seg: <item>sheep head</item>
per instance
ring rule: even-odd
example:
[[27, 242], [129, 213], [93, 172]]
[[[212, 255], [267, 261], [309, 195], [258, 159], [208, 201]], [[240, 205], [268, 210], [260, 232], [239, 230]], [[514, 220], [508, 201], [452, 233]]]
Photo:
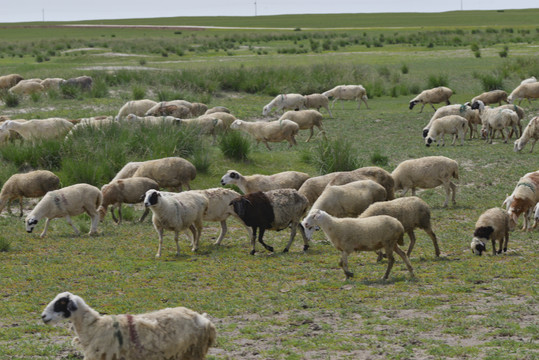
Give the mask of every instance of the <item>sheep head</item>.
[[39, 221], [40, 220], [33, 216], [28, 216], [25, 221], [26, 225], [26, 230], [28, 233], [32, 233], [33, 230]]
[[306, 237], [310, 240], [312, 239], [312, 235], [315, 231], [320, 229], [317, 225], [317, 221], [325, 212], [319, 209], [313, 209], [308, 215], [301, 223], [301, 225], [304, 229]]
[[241, 175], [241, 174], [234, 170], [229, 170], [221, 179], [220, 181], [223, 186], [230, 184], [235, 184], [240, 179]]
[[486, 249], [485, 243], [479, 239], [475, 237], [474, 237], [470, 245], [472, 252], [473, 253], [478, 256], [481, 256], [482, 254]]
[[144, 198], [144, 203], [145, 207], [148, 207], [156, 205], [158, 202], [159, 197], [161, 197], [162, 196], [160, 192], [156, 190], [152, 189], [151, 189], [147, 191]]
[[49, 303], [44, 310], [41, 316], [44, 323], [49, 324], [55, 323], [63, 319], [67, 319], [71, 317], [72, 313], [78, 309], [77, 301], [78, 297], [68, 292], [64, 292], [57, 295], [54, 300]]

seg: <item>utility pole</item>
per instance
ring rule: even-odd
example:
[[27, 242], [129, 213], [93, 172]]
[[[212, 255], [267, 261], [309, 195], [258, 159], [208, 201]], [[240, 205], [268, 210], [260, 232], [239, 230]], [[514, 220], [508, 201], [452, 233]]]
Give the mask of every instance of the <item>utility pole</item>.
[[257, 4], [256, 0], [254, 2], [255, 12], [255, 16], [257, 16]]

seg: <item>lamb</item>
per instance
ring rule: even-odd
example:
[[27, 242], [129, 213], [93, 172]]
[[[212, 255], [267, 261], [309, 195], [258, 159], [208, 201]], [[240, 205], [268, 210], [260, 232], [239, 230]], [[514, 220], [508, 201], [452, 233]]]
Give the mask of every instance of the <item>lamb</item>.
[[450, 105], [449, 97], [450, 98], [454, 92], [449, 88], [441, 86], [436, 88], [428, 89], [423, 91], [408, 103], [410, 111], [416, 104], [421, 103], [422, 107], [420, 113], [422, 112], [425, 105], [430, 104], [432, 108], [436, 111], [436, 109], [433, 104], [437, 104], [445, 101], [447, 105]]
[[12, 175], [4, 184], [0, 193], [0, 213], [7, 204], [8, 208], [8, 212], [11, 213], [10, 202], [15, 199], [18, 199], [20, 208], [20, 215], [22, 218], [23, 212], [23, 197], [34, 198], [43, 196], [49, 191], [60, 189], [60, 179], [52, 172], [45, 170], [38, 170], [25, 173]]
[[416, 195], [415, 188], [434, 188], [442, 184], [446, 191], [446, 197], [443, 207], [447, 207], [451, 191], [452, 193], [452, 203], [456, 204], [455, 196], [456, 194], [456, 185], [451, 180], [451, 178], [458, 179], [458, 162], [443, 156], [429, 156], [416, 159], [412, 159], [401, 162], [393, 171], [391, 174], [394, 180], [395, 186], [395, 190], [403, 189], [402, 196], [407, 193], [409, 189], [412, 189], [412, 196]]
[[[481, 132], [483, 137], [487, 140], [488, 143], [492, 143], [494, 131], [498, 130], [501, 132], [504, 143], [508, 143], [503, 130], [507, 127], [511, 127], [513, 132], [518, 133], [517, 128], [519, 121], [517, 113], [508, 109], [499, 109], [495, 108], [493, 109], [485, 107], [481, 100], [479, 100], [472, 104], [472, 109], [478, 109], [481, 118], [482, 124]], [[492, 135], [490, 130], [493, 130]]]
[[74, 125], [66, 119], [60, 118], [47, 118], [49, 119], [35, 120], [31, 120], [24, 122], [19, 122], [11, 120], [8, 120], [3, 123], [1, 127], [2, 130], [8, 130], [17, 132], [21, 136], [23, 140], [35, 142], [35, 141], [42, 140], [57, 139], [62, 138], [72, 129]]
[[508, 97], [507, 101], [512, 104], [517, 100], [519, 100], [519, 106], [523, 99], [527, 99], [531, 105], [531, 100], [529, 99], [534, 99], [539, 98], [539, 82], [533, 82], [531, 83], [525, 83], [520, 85], [512, 91]]
[[[524, 110], [523, 108], [514, 104], [504, 104], [506, 105], [502, 105], [495, 108], [493, 108], [499, 110], [506, 109], [511, 110], [517, 113], [518, 117], [518, 121], [517, 125], [519, 132], [515, 135], [518, 136], [518, 134], [522, 134], [522, 126], [521, 122], [525, 115]], [[511, 137], [513, 133], [512, 129], [509, 137]]]
[[215, 145], [216, 143], [217, 134], [224, 131], [225, 127], [224, 123], [219, 119], [211, 115], [204, 115], [197, 118], [191, 119], [178, 119], [179, 124], [191, 127], [196, 127], [201, 135], [212, 135], [212, 145]]
[[166, 102], [161, 102], [153, 106], [148, 110], [147, 110], [144, 116], [172, 116], [178, 118], [185, 118], [191, 115], [190, 108], [182, 105], [166, 105], [165, 106]]
[[24, 78], [21, 75], [17, 74], [10, 74], [8, 75], [0, 76], [0, 89], [8, 89], [13, 87], [14, 86]]
[[526, 173], [524, 176], [520, 178], [511, 196], [512, 198], [508, 211], [507, 211], [510, 217], [510, 225], [512, 229], [516, 225], [519, 216], [523, 213], [525, 213], [524, 220], [524, 224], [522, 230], [528, 230], [528, 215], [532, 210], [537, 202], [539, 202], [539, 171]]
[[[367, 101], [368, 99], [367, 95], [366, 90], [362, 85], [338, 85], [332, 89], [327, 91], [321, 94], [329, 98], [333, 96], [332, 108], [337, 100], [358, 100], [358, 110], [360, 108], [362, 100], [369, 109]], [[342, 108], [342, 102], [341, 104], [341, 110]]]
[[316, 209], [323, 210], [332, 216], [340, 218], [347, 217], [357, 217], [374, 202], [382, 201], [386, 201], [386, 192], [384, 187], [376, 182], [371, 180], [361, 180], [342, 185], [328, 185], [312, 206], [310, 213]]
[[329, 101], [328, 97], [322, 94], [316, 93], [315, 94], [305, 95], [305, 108], [310, 109], [315, 109], [320, 112], [320, 108], [323, 107], [327, 110], [331, 118], [333, 118], [332, 114], [329, 107]]
[[452, 145], [454, 145], [458, 136], [462, 147], [464, 143], [465, 134], [467, 130], [468, 120], [461, 116], [457, 115], [449, 115], [436, 119], [432, 124], [429, 130], [425, 139], [425, 143], [428, 148], [433, 142], [435, 142], [441, 138], [441, 142], [442, 146], [445, 146], [445, 133], [453, 134], [453, 138]]
[[262, 114], [265, 116], [269, 115], [273, 108], [277, 110], [282, 110], [284, 113], [284, 110], [299, 110], [305, 107], [305, 97], [300, 94], [290, 93], [292, 94], [281, 94], [276, 96], [271, 102], [264, 106]]
[[169, 188], [173, 191], [182, 191], [185, 185], [190, 191], [190, 186], [189, 182], [195, 179], [196, 175], [196, 169], [194, 165], [187, 160], [179, 157], [169, 157], [160, 159], [144, 161], [133, 174], [132, 177], [146, 177], [155, 180], [161, 188]]
[[[506, 211], [500, 208], [491, 208], [481, 214], [475, 225], [475, 230], [473, 234], [473, 239], [471, 243], [471, 249], [473, 253], [480, 256], [486, 249], [485, 243], [489, 238], [492, 242], [493, 255], [501, 254], [503, 246], [503, 251], [506, 252], [509, 238], [509, 224], [510, 218]], [[497, 252], [495, 243], [499, 239], [499, 248]]]
[[[101, 222], [104, 219], [108, 206], [112, 205], [110, 212], [115, 223], [120, 224], [122, 220], [122, 214], [121, 207], [122, 203], [135, 204], [141, 202], [141, 197], [143, 197], [148, 190], [152, 189], [159, 190], [159, 186], [157, 182], [151, 179], [144, 177], [130, 177], [132, 178], [120, 179], [112, 181], [108, 184], [102, 186], [101, 190], [102, 196], [102, 203], [98, 210]], [[146, 209], [139, 221], [142, 222], [150, 211]], [[119, 218], [117, 219], [114, 213], [114, 208], [117, 207]]]
[[321, 133], [327, 141], [325, 131], [322, 126], [322, 119], [323, 117], [321, 113], [315, 110], [301, 110], [297, 111], [288, 111], [283, 114], [279, 120], [287, 119], [292, 121], [298, 124], [300, 130], [310, 129], [310, 134], [306, 142], [309, 142], [313, 135], [315, 125], [319, 130], [319, 134]]
[[403, 243], [404, 227], [398, 220], [390, 216], [382, 215], [365, 218], [336, 218], [321, 210], [316, 210], [311, 212], [301, 223], [309, 239], [316, 226], [320, 227], [333, 244], [337, 250], [341, 251], [341, 259], [339, 264], [345, 273], [346, 279], [353, 278], [354, 274], [348, 270], [348, 255], [354, 251], [376, 251], [384, 248], [387, 255], [388, 261], [386, 272], [383, 279], [387, 279], [394, 263], [393, 251], [395, 251], [404, 261], [412, 277], [414, 276], [413, 269], [404, 251], [400, 249], [398, 245]]
[[44, 217], [47, 217], [43, 232], [39, 235], [42, 239], [46, 234], [50, 220], [56, 218], [64, 217], [68, 223], [73, 227], [77, 236], [80, 235], [80, 231], [75, 227], [71, 220], [71, 216], [75, 216], [86, 212], [91, 218], [91, 227], [89, 235], [97, 235], [97, 228], [99, 220], [98, 208], [101, 204], [102, 200], [102, 196], [101, 192], [97, 187], [84, 183], [80, 183], [56, 190], [47, 192], [41, 200], [28, 215], [25, 220], [27, 233], [31, 233], [40, 219]]
[[137, 170], [143, 162], [128, 162], [115, 176], [112, 180], [113, 181], [120, 179], [123, 179], [132, 177], [133, 175]]
[[471, 100], [471, 104], [478, 100], [481, 100], [485, 105], [497, 103], [501, 106], [503, 101], [507, 103], [508, 93], [502, 90], [494, 90], [486, 92], [485, 92], [475, 97]]
[[150, 208], [153, 214], [152, 218], [152, 222], [158, 234], [159, 240], [159, 245], [156, 257], [161, 257], [161, 252], [163, 240], [163, 234], [164, 230], [169, 230], [174, 231], [175, 235], [174, 239], [176, 244], [177, 251], [176, 256], [180, 256], [180, 249], [178, 241], [179, 232], [190, 230], [193, 236], [191, 240], [193, 252], [198, 250], [198, 246], [203, 224], [203, 215], [208, 209], [208, 200], [204, 195], [190, 191], [176, 194], [169, 196], [163, 196], [159, 191], [151, 189], [147, 191], [144, 198], [144, 203], [145, 207]]
[[[231, 201], [230, 204], [233, 210], [244, 223], [247, 226], [251, 227], [252, 231], [251, 243], [252, 247], [250, 254], [254, 256], [256, 249], [255, 249], [257, 230], [259, 230], [258, 240], [268, 251], [273, 252], [274, 248], [266, 244], [263, 240], [263, 236], [266, 230], [274, 230], [278, 231], [287, 227], [291, 227], [290, 239], [283, 252], [288, 252], [296, 234], [298, 226], [308, 207], [308, 202], [306, 198], [300, 194], [294, 189], [279, 189], [263, 192], [260, 191], [241, 196]], [[304, 229], [300, 226], [300, 231], [303, 237], [304, 243], [303, 252], [309, 248], [308, 240], [304, 233]]]
[[47, 78], [43, 80], [42, 80], [40, 84], [44, 87], [44, 90], [54, 89], [55, 90], [59, 90], [60, 88], [60, 84], [66, 79], [60, 78]]
[[148, 111], [158, 103], [154, 101], [147, 99], [138, 100], [130, 101], [124, 104], [120, 109], [116, 117], [116, 120], [120, 120], [127, 115], [132, 114], [139, 116], [144, 116], [146, 113]]
[[245, 176], [234, 170], [228, 170], [226, 174], [221, 178], [220, 182], [223, 186], [231, 184], [235, 185], [245, 194], [247, 194], [259, 191], [267, 191], [279, 189], [290, 188], [298, 190], [309, 177], [306, 173], [294, 171], [287, 171], [278, 173], [271, 175], [263, 175], [257, 174]]
[[532, 118], [522, 133], [521, 137], [514, 142], [514, 151], [517, 152], [521, 151], [532, 138], [532, 143], [530, 153], [532, 152], [536, 142], [539, 140], [539, 116], [535, 116], [537, 117]]
[[378, 183], [384, 187], [387, 195], [386, 200], [391, 200], [395, 198], [394, 189], [395, 183], [390, 173], [383, 169], [375, 166], [369, 167], [364, 167], [351, 171], [338, 173], [334, 178], [330, 180], [329, 185], [343, 185], [354, 181], [370, 179]]
[[180, 359], [200, 360], [205, 359], [208, 349], [216, 342], [216, 330], [214, 324], [207, 318], [206, 314], [200, 314], [184, 307], [168, 308], [148, 313], [133, 315], [129, 314], [121, 315], [101, 315], [85, 303], [82, 298], [66, 291], [57, 295], [45, 308], [41, 316], [42, 321], [46, 324], [53, 324], [65, 319], [71, 321], [76, 333], [73, 343], [79, 344], [82, 348], [85, 360], [108, 360], [119, 359], [142, 360]]
[[358, 217], [363, 218], [380, 215], [388, 215], [393, 217], [400, 221], [403, 226], [405, 231], [410, 239], [410, 244], [407, 251], [407, 255], [409, 258], [416, 242], [414, 231], [415, 228], [423, 229], [430, 237], [433, 243], [436, 257], [440, 257], [440, 252], [436, 236], [432, 229], [431, 222], [431, 214], [429, 205], [424, 201], [417, 197], [407, 197], [395, 199], [390, 201], [374, 202]]
[[231, 112], [227, 107], [221, 106], [216, 106], [214, 107], [209, 109], [203, 114], [208, 115], [218, 112], [222, 112], [226, 113], [231, 114]]
[[249, 122], [241, 120], [235, 120], [230, 127], [233, 130], [240, 130], [249, 134], [255, 138], [257, 142], [257, 146], [262, 141], [271, 152], [271, 149], [268, 144], [268, 142], [280, 142], [286, 139], [289, 143], [289, 148], [297, 144], [295, 137], [299, 131], [299, 125], [292, 121], [288, 119], [268, 122]]
[[83, 91], [90, 91], [92, 87], [93, 83], [93, 81], [92, 77], [88, 76], [78, 76], [80, 77], [71, 78], [64, 81], [60, 83], [60, 86], [72, 86], [78, 88]]
[[439, 118], [451, 115], [458, 115], [464, 117], [468, 122], [468, 126], [470, 130], [470, 140], [473, 136], [473, 132], [478, 133], [476, 127], [477, 124], [481, 124], [481, 120], [479, 116], [479, 110], [473, 110], [468, 103], [462, 105], [460, 104], [447, 105], [443, 106], [436, 110], [434, 114], [427, 125], [423, 129], [423, 138], [427, 138], [426, 137], [431, 126], [434, 121]]
[[309, 178], [301, 185], [301, 186], [298, 190], [299, 193], [304, 196], [308, 199], [310, 205], [314, 204], [314, 203], [322, 193], [330, 181], [342, 172], [334, 172], [323, 175]]
[[22, 95], [29, 95], [35, 93], [43, 92], [44, 91], [44, 87], [38, 82], [33, 81], [29, 80], [22, 80], [19, 82], [14, 86], [9, 89], [10, 92], [15, 94]]

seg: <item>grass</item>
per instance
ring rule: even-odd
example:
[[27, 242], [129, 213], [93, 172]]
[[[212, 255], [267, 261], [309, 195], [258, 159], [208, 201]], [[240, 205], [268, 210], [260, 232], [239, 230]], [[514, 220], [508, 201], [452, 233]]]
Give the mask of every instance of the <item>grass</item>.
[[[231, 168], [245, 174], [298, 170], [314, 176], [324, 171], [312, 161], [331, 149], [333, 160], [347, 159], [354, 166], [380, 166], [391, 172], [402, 160], [430, 155], [445, 155], [460, 162], [457, 205], [441, 208], [445, 196], [440, 188], [420, 191], [418, 195], [431, 206], [433, 228], [439, 239], [442, 257], [436, 260], [430, 238], [419, 229], [411, 263], [418, 278], [412, 279], [398, 258], [387, 283], [380, 280], [387, 264], [376, 263], [374, 254], [362, 253], [351, 256], [349, 264], [356, 277], [347, 281], [338, 265], [339, 254], [320, 232], [316, 233], [311, 247], [305, 255], [297, 238], [288, 254], [280, 253], [288, 239], [288, 230], [266, 233], [265, 240], [278, 251], [271, 255], [257, 245], [257, 256], [250, 256], [246, 230], [235, 220], [229, 220], [229, 231], [220, 248], [213, 245], [220, 229], [217, 223], [205, 223], [199, 253], [191, 254], [186, 236], [180, 235], [181, 256], [175, 257], [171, 232], [166, 232], [162, 259], [156, 260], [157, 236], [149, 220], [136, 224], [142, 209], [123, 205], [124, 223], [114, 226], [109, 214], [99, 226], [100, 237], [74, 236], [71, 227], [62, 219], [51, 221], [47, 237], [41, 240], [42, 220], [33, 234], [26, 234], [20, 218], [12, 214], [0, 217], [4, 233], [0, 241], [0, 357], [8, 359], [29, 358], [57, 359], [80, 358], [80, 351], [71, 345], [72, 332], [66, 324], [48, 328], [40, 322], [40, 312], [58, 292], [73, 291], [102, 313], [136, 313], [172, 306], [185, 306], [209, 315], [218, 328], [218, 344], [211, 350], [209, 359], [355, 359], [460, 358], [495, 359], [534, 359], [537, 355], [537, 232], [512, 231], [507, 254], [473, 257], [468, 247], [476, 219], [485, 209], [500, 205], [524, 173], [537, 170], [536, 153], [513, 153], [511, 144], [466, 139], [464, 146], [425, 147], [420, 133], [433, 111], [408, 110], [408, 101], [432, 81], [445, 83], [455, 91], [451, 103], [463, 103], [484, 90], [480, 75], [491, 74], [502, 79], [503, 89], [510, 90], [524, 78], [539, 74], [536, 58], [536, 24], [526, 20], [493, 28], [491, 35], [518, 36], [520, 30], [531, 29], [530, 43], [512, 44], [507, 59], [499, 56], [505, 44], [481, 45], [481, 58], [476, 58], [465, 40], [476, 28], [449, 28], [463, 39], [461, 46], [411, 46], [386, 43], [393, 33], [418, 32], [427, 40], [448, 29], [358, 30], [349, 34], [378, 40], [384, 32], [384, 47], [357, 45], [308, 54], [277, 54], [276, 49], [292, 46], [294, 39], [280, 32], [257, 45], [268, 51], [259, 55], [247, 49], [234, 49], [234, 57], [218, 52], [187, 51], [183, 56], [154, 54], [145, 58], [144, 66], [157, 70], [141, 70], [140, 57], [95, 56], [99, 45], [144, 37], [139, 29], [72, 29], [64, 44], [83, 48], [91, 39], [95, 49], [57, 55], [39, 64], [26, 52], [23, 57], [0, 56], [3, 73], [16, 72], [26, 77], [69, 77], [81, 75], [81, 67], [96, 66], [106, 70], [87, 70], [94, 78], [103, 81], [98, 94], [44, 95], [35, 100], [23, 98], [17, 108], [2, 107], [2, 114], [24, 118], [66, 117], [71, 118], [116, 114], [122, 104], [140, 95], [154, 100], [180, 98], [228, 107], [239, 119], [259, 120], [262, 107], [278, 92], [322, 91], [339, 83], [364, 83], [369, 91], [369, 110], [347, 100], [333, 107], [333, 120], [323, 111], [328, 143], [318, 137], [306, 144], [307, 132], [299, 132], [298, 146], [288, 150], [288, 143], [274, 144], [271, 153], [247, 137], [226, 147], [246, 156], [229, 157], [209, 139], [186, 135], [182, 144], [173, 129], [114, 128], [102, 133], [83, 131], [70, 141], [29, 146], [16, 143], [2, 147], [1, 182], [29, 165], [54, 169], [65, 185], [83, 180], [100, 187], [126, 162], [179, 154], [195, 162], [200, 170], [191, 185], [197, 189], [219, 186], [219, 178]], [[243, 30], [206, 32], [145, 30], [153, 36], [163, 36], [163, 45], [180, 37], [215, 37], [217, 42], [245, 34]], [[64, 38], [65, 29], [18, 29], [6, 29], [0, 47], [19, 40], [22, 48], [36, 32]], [[83, 234], [89, 230], [90, 218], [85, 215], [72, 218]], [[525, 103], [526, 123], [538, 110], [538, 105]], [[135, 66], [136, 70], [112, 70], [106, 66]], [[326, 40], [309, 33], [303, 42]], [[24, 201], [26, 211], [34, 206], [35, 200]], [[501, 18], [513, 12], [487, 13]], [[503, 26], [514, 26], [514, 32], [502, 32]], [[416, 14], [405, 20], [415, 25]], [[217, 25], [233, 19], [214, 19]], [[294, 36], [308, 33], [304, 28]], [[463, 22], [469, 14], [460, 13]], [[345, 25], [349, 16], [340, 17]], [[306, 26], [299, 22], [291, 28]]]

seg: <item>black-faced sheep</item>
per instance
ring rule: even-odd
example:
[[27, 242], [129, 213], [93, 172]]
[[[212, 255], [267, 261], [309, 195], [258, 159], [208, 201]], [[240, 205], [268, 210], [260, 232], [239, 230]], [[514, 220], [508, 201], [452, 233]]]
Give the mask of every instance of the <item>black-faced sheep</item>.
[[[333, 97], [332, 106], [333, 107], [337, 100], [357, 100], [358, 104], [358, 110], [360, 108], [362, 100], [369, 109], [367, 101], [368, 99], [367, 95], [366, 90], [362, 85], [338, 85], [332, 89], [327, 91], [321, 94], [329, 98]], [[341, 110], [342, 108], [342, 102], [341, 104]]]
[[436, 109], [433, 104], [444, 102], [448, 105], [450, 104], [449, 98], [451, 97], [453, 93], [452, 90], [446, 87], [441, 86], [436, 88], [428, 89], [423, 91], [408, 103], [410, 111], [416, 104], [421, 103], [422, 105], [420, 113], [424, 110], [423, 109], [426, 104], [430, 104], [432, 108], [436, 111]]
[[301, 110], [297, 111], [287, 111], [281, 116], [279, 120], [283, 120], [286, 119], [291, 120], [297, 124], [298, 124], [300, 130], [310, 130], [310, 134], [306, 142], [309, 142], [313, 135], [315, 125], [319, 130], [319, 134], [323, 135], [324, 139], [328, 140], [327, 139], [325, 132], [322, 126], [322, 121], [323, 117], [322, 114], [315, 110]]
[[168, 157], [160, 159], [146, 161], [139, 165], [137, 169], [132, 176], [135, 177], [146, 177], [154, 180], [159, 184], [160, 188], [168, 188], [174, 191], [182, 191], [184, 185], [190, 190], [190, 183], [196, 176], [196, 169], [194, 165], [187, 160], [179, 157]]
[[[509, 224], [510, 218], [506, 211], [500, 208], [492, 208], [487, 210], [480, 216], [475, 225], [475, 230], [473, 234], [473, 239], [471, 244], [471, 248], [473, 253], [480, 256], [486, 249], [485, 243], [490, 239], [492, 242], [493, 255], [499, 254], [503, 251], [506, 252], [509, 238]], [[497, 252], [495, 243], [499, 239], [499, 248]]]
[[427, 147], [428, 147], [439, 139], [442, 146], [445, 146], [445, 134], [452, 134], [453, 138], [452, 145], [454, 145], [458, 136], [460, 138], [461, 146], [464, 144], [464, 140], [466, 131], [467, 130], [468, 120], [461, 116], [457, 115], [450, 115], [439, 118], [432, 122], [432, 123], [425, 139], [425, 143]]
[[304, 95], [291, 93], [289, 94], [281, 94], [276, 96], [271, 102], [264, 106], [262, 114], [265, 116], [269, 115], [274, 108], [277, 110], [282, 110], [284, 113], [284, 110], [299, 110], [305, 107], [305, 99]]
[[119, 315], [101, 315], [85, 303], [82, 298], [67, 292], [59, 293], [46, 307], [40, 317], [45, 324], [53, 324], [61, 320], [67, 319], [72, 322], [77, 336], [73, 342], [80, 345], [83, 351], [85, 360], [111, 360], [115, 359], [148, 360], [178, 359], [191, 360], [201, 360], [205, 359], [208, 349], [215, 344], [216, 336], [216, 330], [213, 324], [207, 317], [184, 307], [169, 308], [148, 313], [133, 315], [129, 314]]
[[271, 175], [263, 175], [257, 174], [245, 176], [234, 170], [228, 170], [226, 174], [222, 177], [220, 183], [224, 186], [230, 184], [236, 185], [245, 194], [260, 191], [266, 191], [286, 188], [290, 188], [298, 190], [309, 177], [306, 173], [294, 171], [287, 171], [278, 173]]
[[285, 140], [289, 142], [289, 148], [297, 144], [295, 137], [299, 131], [299, 125], [292, 121], [288, 119], [268, 122], [251, 122], [240, 120], [236, 120], [231, 124], [230, 129], [243, 131], [254, 137], [257, 142], [257, 146], [262, 141], [271, 152], [268, 142], [281, 142]]

